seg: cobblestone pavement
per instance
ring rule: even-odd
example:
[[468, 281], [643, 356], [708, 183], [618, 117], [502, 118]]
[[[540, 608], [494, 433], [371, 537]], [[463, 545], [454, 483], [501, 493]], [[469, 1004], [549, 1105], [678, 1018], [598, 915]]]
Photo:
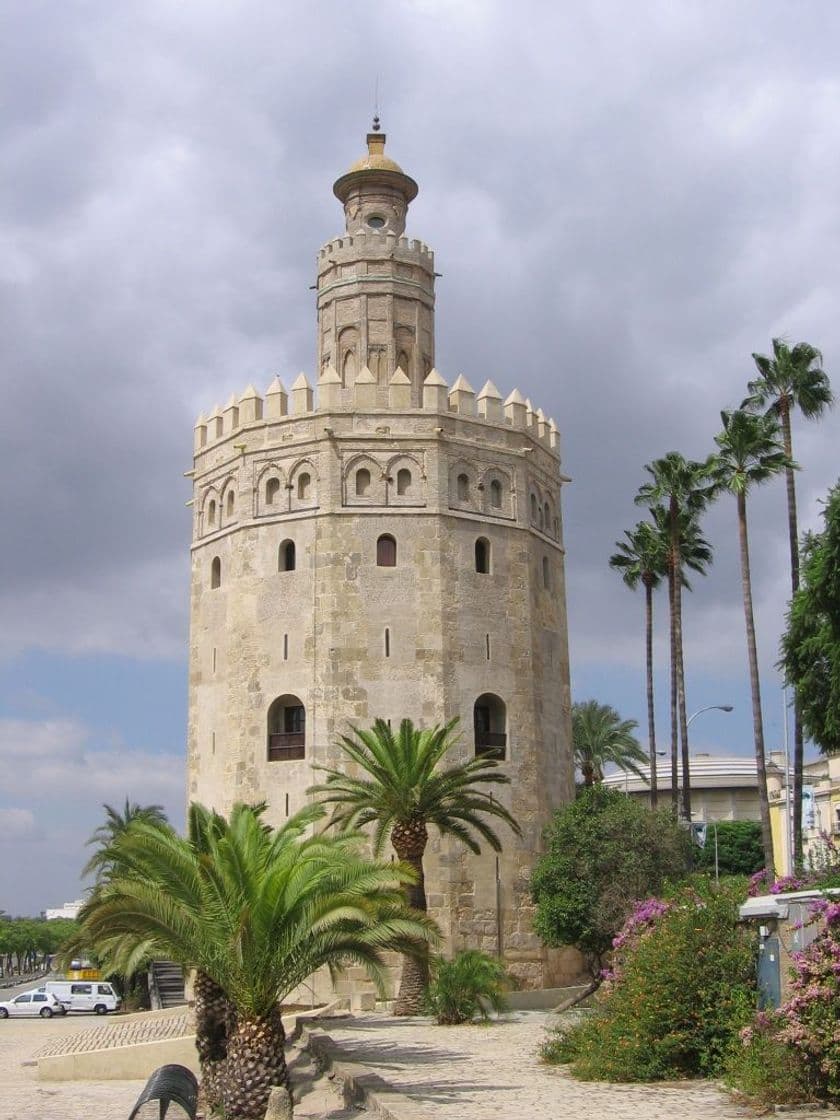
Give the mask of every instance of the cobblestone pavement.
[[[90, 1019], [86, 1020], [87, 1030], [76, 1030], [72, 1033], [53, 1039], [36, 1052], [35, 1057], [43, 1057], [123, 1046], [185, 1036], [194, 1032], [189, 1013], [185, 1010], [155, 1019], [144, 1015], [134, 1015], [127, 1019], [104, 1022], [100, 1020], [97, 1026], [91, 1026]], [[66, 1023], [76, 1021], [71, 1018], [62, 1021]]]
[[[725, 1093], [709, 1082], [693, 1081], [651, 1085], [591, 1083], [577, 1082], [561, 1069], [541, 1064], [536, 1053], [547, 1028], [556, 1019], [548, 1012], [516, 1012], [489, 1026], [438, 1027], [425, 1018], [399, 1019], [374, 1015], [316, 1021], [311, 1026], [326, 1033], [335, 1044], [335, 1060], [362, 1065], [409, 1099], [403, 1104], [387, 1099], [387, 1107], [398, 1120], [492, 1120], [500, 1117], [534, 1120], [671, 1120], [742, 1120], [755, 1114], [734, 1104]], [[835, 1112], [811, 1111], [795, 1113], [797, 1120], [824, 1120]]]

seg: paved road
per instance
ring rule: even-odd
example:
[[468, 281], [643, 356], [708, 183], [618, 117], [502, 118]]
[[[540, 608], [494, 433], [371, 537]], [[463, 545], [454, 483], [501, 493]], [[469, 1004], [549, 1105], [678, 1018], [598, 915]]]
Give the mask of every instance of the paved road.
[[91, 1029], [93, 1016], [63, 1016], [48, 1020], [19, 1018], [0, 1021], [0, 1120], [121, 1120], [128, 1116], [143, 1086], [145, 1081], [78, 1082], [42, 1082], [38, 1079], [36, 1066], [22, 1066], [22, 1062], [31, 1060], [37, 1051], [60, 1037]]
[[[537, 1052], [547, 1026], [555, 1021], [549, 1012], [519, 1012], [488, 1026], [438, 1027], [426, 1019], [397, 1019], [372, 1015], [321, 1021], [312, 1025], [324, 1031], [336, 1044], [338, 1060], [364, 1065], [369, 1073], [376, 1073], [407, 1098], [401, 1103], [386, 1098], [389, 1110], [400, 1120], [587, 1120], [740, 1120], [755, 1114], [734, 1105], [726, 1094], [708, 1082], [693, 1081], [653, 1085], [618, 1085], [577, 1082], [561, 1069], [540, 1064]], [[827, 1120], [825, 1111], [797, 1112], [797, 1120]]]

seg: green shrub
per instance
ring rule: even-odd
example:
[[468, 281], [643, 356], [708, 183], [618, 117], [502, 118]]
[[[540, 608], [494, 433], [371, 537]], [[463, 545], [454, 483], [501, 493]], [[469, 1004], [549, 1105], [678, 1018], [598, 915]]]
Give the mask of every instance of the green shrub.
[[477, 950], [466, 950], [456, 954], [452, 960], [437, 958], [432, 965], [432, 978], [426, 993], [426, 1006], [439, 1024], [451, 1025], [471, 1021], [479, 1016], [486, 1021], [488, 1017], [488, 1006], [498, 1013], [507, 1009], [505, 992], [509, 986], [508, 978], [500, 961]]
[[749, 1099], [751, 1103], [766, 1108], [781, 1104], [793, 1104], [810, 1102], [817, 1099], [818, 1091], [802, 1052], [779, 1039], [773, 1029], [757, 1027], [742, 1030], [740, 1041], [733, 1046], [724, 1064], [723, 1076], [727, 1085]]
[[764, 854], [761, 836], [761, 823], [756, 821], [721, 821], [709, 823], [706, 827], [705, 847], [695, 849], [695, 867], [713, 873], [715, 868], [715, 835], [717, 835], [718, 869], [720, 875], [751, 875], [764, 867]]
[[738, 925], [737, 906], [743, 895], [743, 883], [715, 886], [700, 882], [677, 892], [667, 903], [652, 907], [649, 899], [643, 922], [631, 917], [631, 933], [618, 943], [613, 978], [604, 986], [595, 1014], [579, 1026], [556, 1034], [542, 1051], [546, 1060], [571, 1062], [573, 1074], [585, 1080], [646, 1081], [718, 1074], [741, 1028], [751, 1020], [755, 1005], [755, 953], [750, 932]]
[[653, 812], [620, 791], [597, 785], [582, 790], [576, 800], [557, 813], [545, 833], [546, 850], [534, 870], [530, 887], [536, 905], [535, 930], [548, 946], [575, 945], [586, 957], [593, 977], [598, 976], [613, 940], [637, 900], [661, 892], [668, 881], [684, 879], [691, 864], [691, 842], [686, 830], [680, 827], [668, 810]]

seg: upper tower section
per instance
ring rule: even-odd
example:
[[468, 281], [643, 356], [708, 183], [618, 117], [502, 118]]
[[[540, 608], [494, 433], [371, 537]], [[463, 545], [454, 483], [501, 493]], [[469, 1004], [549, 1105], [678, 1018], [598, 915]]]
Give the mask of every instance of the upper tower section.
[[399, 367], [411, 382], [411, 405], [421, 406], [423, 381], [434, 365], [434, 256], [426, 245], [403, 236], [409, 203], [417, 196], [418, 186], [385, 151], [386, 135], [380, 132], [377, 117], [367, 138], [368, 152], [334, 183], [334, 193], [344, 206], [347, 234], [327, 243], [320, 251], [318, 262], [318, 366], [320, 375], [350, 391], [361, 376], [364, 383], [377, 385], [383, 407], [388, 407], [388, 382]]

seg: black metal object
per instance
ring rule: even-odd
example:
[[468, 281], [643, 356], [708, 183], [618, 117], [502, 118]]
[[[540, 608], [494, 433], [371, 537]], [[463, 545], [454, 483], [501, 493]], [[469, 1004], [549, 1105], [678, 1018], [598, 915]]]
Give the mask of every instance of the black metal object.
[[188, 1120], [195, 1120], [197, 1110], [198, 1084], [196, 1077], [189, 1069], [178, 1064], [169, 1064], [160, 1067], [150, 1076], [127, 1120], [138, 1120], [145, 1105], [151, 1102], [159, 1102], [159, 1120], [164, 1120], [171, 1103], [179, 1105]]

